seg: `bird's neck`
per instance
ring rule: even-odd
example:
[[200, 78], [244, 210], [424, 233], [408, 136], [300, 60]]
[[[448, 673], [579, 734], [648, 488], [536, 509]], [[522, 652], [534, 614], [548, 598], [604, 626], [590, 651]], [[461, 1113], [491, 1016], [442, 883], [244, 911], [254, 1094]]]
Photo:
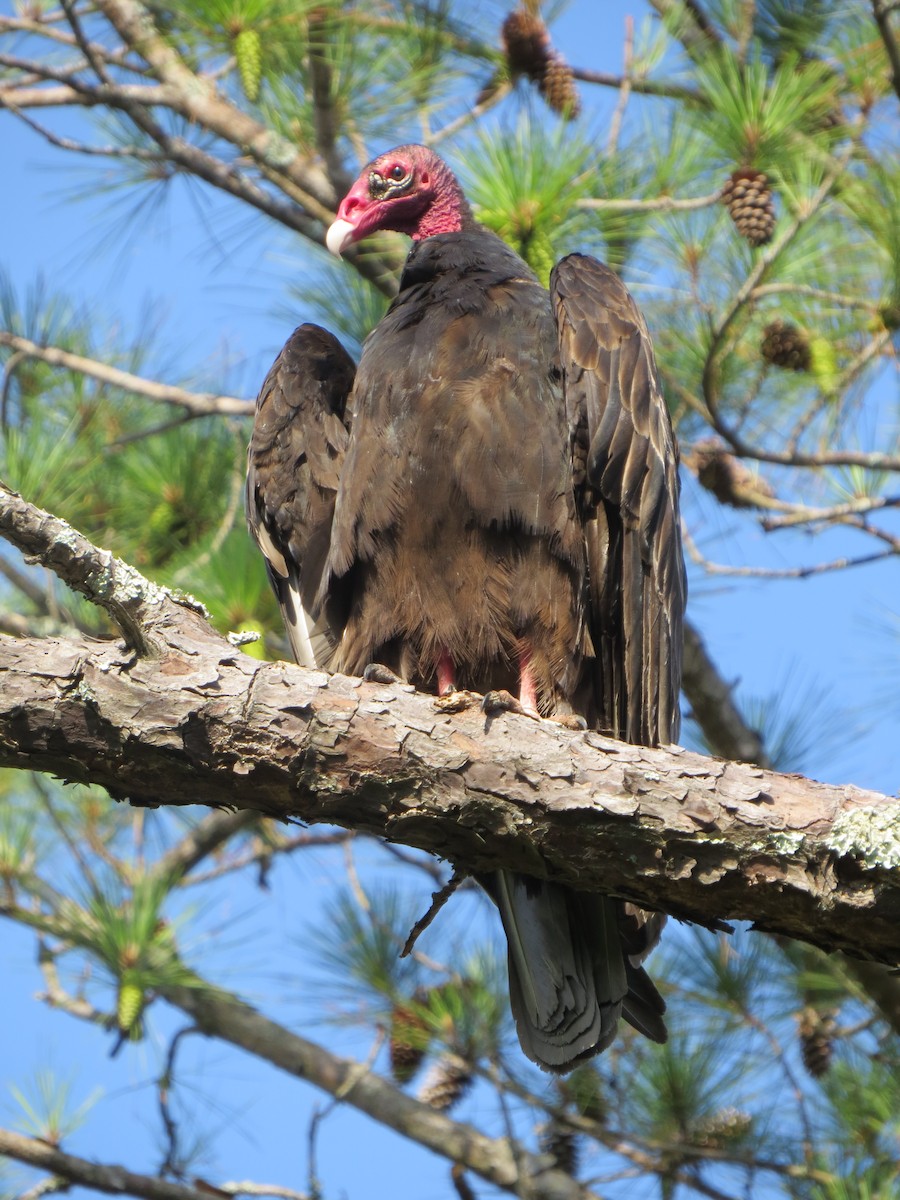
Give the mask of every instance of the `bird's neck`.
[[435, 169], [432, 183], [434, 198], [428, 208], [421, 216], [412, 235], [414, 241], [441, 234], [455, 232], [478, 227], [472, 211], [455, 177], [446, 165], [440, 162]]

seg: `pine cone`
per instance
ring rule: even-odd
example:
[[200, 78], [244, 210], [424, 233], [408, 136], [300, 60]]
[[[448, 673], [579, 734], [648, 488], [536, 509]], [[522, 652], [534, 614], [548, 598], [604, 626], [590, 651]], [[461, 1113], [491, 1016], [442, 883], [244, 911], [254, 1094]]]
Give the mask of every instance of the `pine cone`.
[[721, 199], [727, 207], [739, 233], [754, 247], [762, 245], [770, 241], [774, 232], [776, 217], [773, 198], [766, 173], [749, 168], [740, 168], [732, 173], [723, 188]]
[[404, 1084], [410, 1081], [421, 1066], [430, 1038], [430, 1030], [427, 1022], [416, 1008], [400, 1001], [395, 1004], [391, 1014], [390, 1037], [389, 1045], [391, 1073], [396, 1082]]
[[509, 13], [502, 26], [500, 35], [511, 75], [523, 74], [536, 81], [542, 78], [546, 70], [550, 55], [550, 35], [541, 17], [517, 8]]
[[798, 1016], [798, 1035], [800, 1040], [802, 1060], [807, 1072], [815, 1079], [821, 1078], [830, 1068], [834, 1047], [835, 1014], [832, 1010], [820, 1011], [808, 1004]]
[[794, 325], [778, 319], [765, 326], [760, 347], [761, 354], [766, 361], [780, 368], [797, 371], [808, 371], [811, 363], [810, 344], [805, 334]]
[[693, 1144], [713, 1149], [720, 1149], [744, 1139], [752, 1129], [753, 1119], [750, 1114], [732, 1107], [727, 1107], [714, 1114], [696, 1128], [692, 1138]]
[[576, 88], [572, 70], [559, 53], [552, 52], [545, 70], [539, 82], [539, 89], [551, 109], [568, 120], [574, 119], [580, 114], [580, 99]]
[[722, 503], [735, 508], [758, 508], [762, 502], [773, 497], [772, 489], [765, 480], [755, 474], [714, 439], [706, 439], [697, 443], [684, 458], [684, 463], [696, 476], [699, 483]]
[[254, 102], [258, 99], [262, 74], [262, 45], [260, 36], [256, 29], [244, 28], [236, 36], [233, 43], [233, 49], [243, 89], [248, 100]]
[[578, 1152], [579, 1148], [577, 1134], [570, 1128], [552, 1119], [548, 1123], [542, 1126], [539, 1132], [539, 1143], [541, 1151], [554, 1159], [556, 1167], [574, 1178], [578, 1165]]
[[418, 1096], [419, 1100], [443, 1112], [447, 1111], [462, 1098], [473, 1082], [473, 1077], [468, 1065], [463, 1059], [454, 1054], [447, 1054], [436, 1062], [420, 1090]]

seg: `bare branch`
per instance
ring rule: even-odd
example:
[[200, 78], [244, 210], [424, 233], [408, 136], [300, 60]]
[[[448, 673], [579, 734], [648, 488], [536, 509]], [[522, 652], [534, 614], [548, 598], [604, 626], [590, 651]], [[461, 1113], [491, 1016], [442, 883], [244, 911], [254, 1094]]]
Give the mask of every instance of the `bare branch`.
[[[900, 554], [900, 541], [885, 534], [885, 540], [891, 540], [887, 549], [854, 556], [843, 556], [811, 565], [781, 568], [758, 567], [746, 565], [733, 565], [711, 561], [704, 555], [690, 535], [685, 532], [684, 537], [685, 546], [692, 560], [710, 575], [741, 578], [778, 579], [805, 579], [829, 573], [872, 564]], [[871, 528], [866, 531], [878, 537], [879, 531]]]
[[116, 645], [80, 641], [26, 642], [0, 638], [0, 763], [97, 783], [136, 802], [252, 807], [273, 816], [340, 825], [433, 851], [475, 872], [503, 866], [589, 890], [605, 890], [704, 924], [721, 917], [756, 920], [757, 926], [888, 962], [900, 960], [900, 932], [892, 913], [900, 888], [896, 842], [896, 803], [875, 794], [819, 784], [669, 749], [647, 750], [526, 718], [487, 719], [475, 712], [448, 715], [408, 687], [378, 685], [251, 659], [237, 651], [189, 612], [172, 603], [165, 624], [157, 625], [158, 654], [136, 663]]
[[142, 654], [154, 654], [157, 646], [155, 627], [186, 623], [189, 613], [195, 616], [205, 611], [191, 596], [179, 596], [154, 584], [107, 551], [98, 548], [64, 521], [30, 504], [0, 482], [0, 534], [27, 556], [33, 556], [71, 587], [108, 612], [132, 647]]
[[39, 1139], [25, 1136], [10, 1130], [0, 1129], [0, 1153], [18, 1161], [51, 1172], [56, 1176], [108, 1194], [142, 1197], [146, 1200], [209, 1200], [208, 1194], [190, 1187], [165, 1181], [156, 1177], [137, 1174], [120, 1165], [99, 1163], [72, 1155]]
[[196, 417], [210, 415], [253, 415], [254, 401], [207, 393], [194, 393], [182, 388], [153, 381], [104, 363], [53, 346], [42, 346], [28, 339], [0, 329], [0, 346], [5, 346], [51, 365], [78, 372], [104, 383], [144, 396], [149, 399], [183, 408]]
[[233, 994], [220, 989], [168, 986], [158, 989], [168, 1001], [193, 1017], [202, 1032], [225, 1040], [288, 1073], [309, 1082], [451, 1161], [463, 1163], [468, 1169], [498, 1187], [528, 1196], [530, 1200], [591, 1200], [594, 1194], [559, 1170], [546, 1170], [542, 1160], [504, 1138], [490, 1139], [468, 1124], [456, 1121], [409, 1096], [359, 1062], [341, 1058], [273, 1022]]
[[795, 511], [778, 517], [768, 517], [760, 519], [760, 525], [767, 532], [813, 523], [840, 522], [843, 518], [900, 506], [900, 496], [865, 496], [845, 503], [823, 508], [809, 508], [797, 505]]
[[642, 212], [690, 211], [710, 207], [720, 202], [721, 196], [721, 188], [714, 193], [699, 197], [679, 199], [667, 196], [650, 199], [626, 198], [615, 199], [595, 198], [586, 198], [576, 201], [576, 206], [585, 209], [605, 211]]

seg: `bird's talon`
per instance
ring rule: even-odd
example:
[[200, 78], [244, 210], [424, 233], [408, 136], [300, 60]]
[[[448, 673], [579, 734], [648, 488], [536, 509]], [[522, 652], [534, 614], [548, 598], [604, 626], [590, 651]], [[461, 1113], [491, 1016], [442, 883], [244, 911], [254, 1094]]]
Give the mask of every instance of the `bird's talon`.
[[369, 663], [365, 668], [363, 672], [363, 679], [367, 682], [382, 684], [395, 684], [403, 682], [400, 676], [390, 669], [382, 664], [376, 663]]
[[586, 731], [588, 727], [587, 721], [582, 717], [576, 714], [561, 714], [559, 715], [552, 715], [548, 719], [556, 723], [567, 730], [578, 731]]
[[505, 689], [487, 692], [482, 701], [482, 710], [489, 715], [497, 715], [503, 712], [509, 712], [521, 715], [536, 716], [525, 708], [518, 699]]

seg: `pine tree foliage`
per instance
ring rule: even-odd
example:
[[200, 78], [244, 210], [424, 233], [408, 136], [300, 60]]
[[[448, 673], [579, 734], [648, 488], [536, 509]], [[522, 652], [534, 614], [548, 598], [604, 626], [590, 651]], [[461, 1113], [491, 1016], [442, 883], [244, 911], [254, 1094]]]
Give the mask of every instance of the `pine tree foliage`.
[[[594, 252], [620, 272], [646, 313], [683, 452], [685, 515], [696, 565], [691, 589], [709, 603], [723, 528], [735, 534], [734, 569], [748, 569], [758, 540], [781, 528], [783, 561], [808, 571], [900, 553], [896, 495], [900, 456], [896, 395], [885, 388], [900, 327], [900, 169], [897, 165], [900, 16], [892, 6], [812, 0], [655, 2], [623, 48], [621, 77], [601, 72], [592, 57], [599, 37], [617, 37], [587, 3], [570, 6], [598, 35], [574, 46], [549, 5], [419, 0], [87, 0], [81, 5], [22, 2], [0, 16], [0, 130], [25, 120], [36, 145], [51, 140], [73, 224], [84, 196], [105, 202], [103, 228], [80, 231], [91, 255], [122, 254], [137, 230], [189, 202], [202, 246], [226, 254], [248, 237], [291, 257], [285, 293], [265, 299], [277, 343], [301, 320], [322, 320], [356, 353], [392, 297], [406, 243], [388, 235], [339, 265], [325, 258], [321, 236], [341, 194], [371, 154], [407, 140], [433, 143], [458, 171], [479, 218], [516, 248], [543, 281], [563, 253]], [[653, 1048], [628, 1032], [601, 1058], [556, 1084], [529, 1067], [516, 1047], [493, 911], [474, 886], [465, 885], [403, 958], [404, 942], [445, 868], [336, 830], [284, 828], [228, 812], [136, 813], [93, 788], [0, 774], [0, 912], [33, 950], [38, 982], [14, 970], [4, 987], [40, 995], [49, 1029], [87, 1031], [77, 1086], [45, 1066], [12, 1082], [10, 1124], [33, 1140], [112, 1164], [121, 1160], [119, 1098], [126, 1092], [158, 1143], [136, 1168], [187, 1184], [202, 1147], [205, 1179], [247, 1178], [242, 1155], [258, 1142], [264, 1183], [276, 1148], [291, 1143], [286, 1196], [355, 1194], [336, 1173], [342, 1157], [320, 1132], [341, 1121], [342, 1146], [380, 1136], [347, 1116], [364, 1081], [384, 1084], [374, 1118], [403, 1136], [386, 1143], [393, 1197], [441, 1195], [452, 1160], [456, 1195], [484, 1191], [465, 1139], [470, 1126], [581, 1183], [586, 1195], [888, 1200], [900, 1189], [900, 1009], [894, 980], [868, 981], [846, 961], [740, 929], [732, 937], [672, 926], [651, 965], [669, 1004], [670, 1042]], [[248, 417], [203, 406], [234, 386], [228, 372], [199, 371], [184, 344], [163, 351], [150, 319], [130, 338], [109, 313], [44, 281], [0, 277], [0, 478], [160, 582], [198, 595], [221, 630], [262, 634], [245, 652], [275, 658], [288, 650], [261, 562], [245, 534], [241, 492]], [[778, 767], [822, 772], [834, 745], [856, 729], [820, 686], [789, 672], [760, 698], [742, 685], [735, 695]], [[0, 550], [0, 631], [18, 636], [115, 635], [101, 612], [11, 551]], [[243, 1098], [224, 1099], [248, 1054], [286, 1071], [276, 1125], [262, 1128]], [[423, 1184], [417, 1140], [446, 1157], [446, 1173]], [[423, 1132], [441, 1113], [464, 1142], [435, 1148]], [[542, 1176], [523, 1168], [498, 1188], [531, 1197]], [[112, 1098], [69, 1102], [90, 1092], [91, 1054]], [[42, 1195], [42, 1176], [28, 1173], [15, 1193]], [[694, 722], [693, 740], [718, 753], [714, 738]], [[336, 1098], [326, 1110], [298, 1075]], [[163, 381], [179, 391], [162, 402], [147, 385]], [[828, 549], [808, 564], [809, 533]], [[295, 1036], [314, 1047], [301, 1066]]]

